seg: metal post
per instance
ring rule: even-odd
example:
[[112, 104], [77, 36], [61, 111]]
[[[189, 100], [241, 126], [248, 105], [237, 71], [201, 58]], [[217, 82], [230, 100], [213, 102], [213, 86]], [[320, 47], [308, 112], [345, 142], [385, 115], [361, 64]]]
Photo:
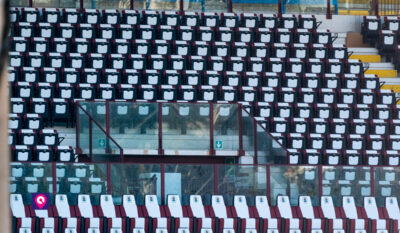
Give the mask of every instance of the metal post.
[[322, 172], [322, 166], [318, 166], [317, 169], [318, 167], [318, 175], [319, 181], [318, 179], [319, 187], [319, 196], [322, 196], [323, 194], [322, 182], [322, 178], [323, 172], [322, 174], [323, 170]]
[[209, 105], [210, 128], [210, 155], [215, 155], [214, 142], [214, 110], [214, 106], [211, 102]]
[[56, 173], [56, 163], [53, 162], [52, 165], [52, 183], [53, 187], [52, 188], [53, 196], [54, 198], [57, 193], [56, 184], [57, 186], [56, 178], [57, 180]]
[[331, 2], [330, 1], [332, 0], [327, 0], [327, 9], [326, 18], [328, 19], [332, 19], [331, 10]]
[[238, 118], [239, 136], [239, 156], [244, 156], [243, 145], [243, 126], [242, 111], [242, 107], [240, 104], [238, 107]]
[[228, 0], [228, 12], [233, 12], [233, 7], [232, 0]]
[[375, 4], [375, 15], [378, 16], [379, 16], [379, 0], [374, 0]]
[[91, 163], [93, 161], [92, 146], [93, 146], [92, 143], [92, 119], [89, 118], [89, 151], [90, 159]]
[[278, 0], [278, 17], [281, 17], [282, 15], [282, 0]]
[[110, 168], [111, 164], [109, 163], [107, 163], [107, 193], [110, 194], [111, 194], [111, 166]]
[[267, 197], [270, 205], [272, 204], [271, 193], [270, 175], [270, 165], [266, 165], [266, 174], [267, 178], [266, 176], [267, 184]]
[[184, 1], [183, 0], [179, 0], [179, 7], [180, 13], [182, 16], [184, 9]]
[[374, 168], [376, 167], [372, 166], [370, 168], [370, 179], [371, 185], [370, 183], [371, 192], [371, 196], [374, 196], [375, 190], [374, 191], [375, 186], [374, 184], [375, 180], [374, 175]]
[[161, 201], [162, 205], [165, 205], [165, 164], [161, 164]]
[[214, 195], [218, 195], [219, 194], [218, 189], [218, 165], [216, 164], [214, 164]]
[[258, 147], [257, 136], [257, 123], [254, 119], [253, 122], [254, 131], [253, 129], [254, 136], [254, 164], [258, 164], [258, 150], [257, 145]]
[[106, 131], [107, 135], [106, 140], [106, 153], [111, 153], [110, 142], [108, 135], [110, 135], [110, 110], [109, 101], [106, 101]]
[[80, 0], [80, 10], [83, 10], [84, 6], [84, 0]]
[[163, 154], [162, 136], [162, 103], [158, 103], [158, 128], [159, 126], [158, 133], [158, 145], [159, 143], [158, 150], [158, 154], [161, 155]]
[[130, 9], [133, 10], [134, 8], [134, 0], [130, 0]]

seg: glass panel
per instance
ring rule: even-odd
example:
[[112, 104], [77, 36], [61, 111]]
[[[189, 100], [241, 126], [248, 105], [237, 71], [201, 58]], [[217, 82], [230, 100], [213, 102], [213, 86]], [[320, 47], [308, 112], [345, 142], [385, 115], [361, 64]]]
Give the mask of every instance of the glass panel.
[[123, 194], [131, 194], [135, 195], [137, 204], [142, 206], [144, 203], [144, 195], [151, 194], [157, 195], [159, 203], [161, 203], [161, 165], [145, 164], [111, 164], [111, 172], [110, 177], [112, 181], [112, 195], [115, 197], [114, 200], [119, 205], [122, 201], [121, 199]]
[[324, 166], [322, 172], [322, 194], [325, 195], [332, 196], [335, 206], [341, 206], [343, 196], [354, 196], [355, 198], [356, 205], [361, 206], [363, 205], [363, 197], [371, 195], [370, 174], [370, 168], [366, 167], [338, 167]]
[[398, 167], [374, 167], [374, 184], [375, 190], [374, 192], [378, 206], [385, 206], [385, 201], [386, 197], [394, 196], [396, 197], [400, 196], [400, 184], [399, 180], [400, 176], [400, 168]]
[[317, 205], [319, 196], [318, 168], [310, 166], [274, 166], [270, 168], [270, 179], [271, 185], [270, 189], [271, 199], [271, 203], [276, 206], [276, 200], [278, 195], [282, 195], [289, 196], [290, 201], [292, 205], [298, 205], [299, 196], [310, 196], [314, 205]]
[[[267, 195], [266, 174], [266, 167], [262, 166], [248, 166], [226, 165], [218, 165], [218, 193], [227, 197], [231, 198], [235, 195], [244, 195], [248, 196], [263, 195]], [[249, 198], [249, 201], [253, 201], [254, 198]]]
[[232, 0], [233, 7], [233, 11], [236, 12], [253, 12], [272, 13], [276, 13], [278, 10], [278, 0], [267, 0], [269, 1], [261, 0], [254, 0], [250, 1], [246, 0]]
[[[110, 139], [109, 138], [104, 131], [104, 129], [102, 129], [93, 121], [91, 121], [92, 127], [92, 146], [93, 160], [98, 161], [104, 161], [102, 160], [110, 161], [110, 159], [116, 161], [120, 159], [121, 151], [120, 147], [114, 143], [114, 141]], [[110, 155], [117, 155], [114, 157], [110, 157]]]
[[254, 150], [255, 142], [254, 131], [255, 121], [246, 111], [242, 109], [242, 132], [243, 148], [244, 152], [245, 150], [245, 155], [254, 157]]
[[130, 0], [96, 0], [95, 3], [96, 9], [129, 9], [130, 7]]
[[11, 163], [10, 193], [18, 193], [22, 194], [23, 198], [25, 204], [31, 204], [32, 193], [53, 193], [52, 167], [52, 163]]
[[10, 6], [13, 7], [25, 7], [29, 6], [29, 0], [11, 0], [13, 1], [8, 1], [10, 2]]
[[180, 165], [165, 165], [165, 200], [167, 200], [167, 195], [172, 194], [179, 195], [183, 205], [189, 205], [189, 199], [190, 195], [210, 195], [214, 194], [214, 165]]
[[125, 154], [140, 154], [147, 153], [158, 154], [158, 104], [154, 103], [132, 103], [110, 102], [110, 136], [123, 148]]
[[209, 11], [213, 12], [218, 11], [227, 11], [227, 0], [202, 0], [204, 1], [204, 5], [205, 11]]
[[[179, 9], [179, 1], [173, 0], [148, 0], [144, 2], [146, 9], [153, 10], [174, 10]], [[136, 6], [136, 1], [135, 4]]]
[[70, 204], [76, 203], [78, 193], [79, 194], [87, 194], [91, 195], [93, 203], [98, 203], [100, 194], [107, 194], [107, 165], [98, 163], [96, 164], [89, 164], [77, 163], [69, 164], [57, 163], [56, 168], [57, 185], [59, 188], [58, 194], [67, 194]]
[[196, 12], [204, 11], [205, 3], [204, 5], [204, 0], [184, 0], [184, 10], [187, 11], [198, 11]]
[[369, 15], [370, 13], [371, 1], [369, 0], [337, 0], [338, 9], [338, 13], [342, 15], [351, 14], [355, 11], [359, 14], [365, 15]]
[[238, 106], [230, 104], [214, 104], [214, 147], [218, 156], [218, 152], [223, 151], [221, 154], [227, 155], [229, 152], [233, 155], [237, 155], [239, 148], [239, 137]]
[[77, 107], [78, 109], [79, 115], [77, 124], [79, 129], [78, 135], [79, 137], [79, 147], [82, 151], [82, 153], [87, 154], [89, 154], [90, 153], [89, 148], [89, 142], [90, 138], [89, 133], [89, 118], [87, 114], [85, 113], [84, 112], [81, 107]]
[[277, 141], [268, 134], [264, 128], [257, 124], [257, 151], [258, 163], [261, 164], [286, 164], [287, 162], [287, 153]]
[[[326, 14], [327, 10], [327, 1], [325, 0], [295, 0], [293, 1], [286, 1], [285, 7], [286, 13], [305, 13]], [[334, 1], [332, 0], [331, 1], [331, 9], [333, 9], [333, 14], [335, 8], [333, 5]]]
[[[66, 0], [60, 1], [62, 0], [34, 0], [33, 2], [33, 6], [36, 7], [56, 8], [75, 8], [79, 7], [79, 1]], [[14, 0], [13, 0], [9, 2], [14, 2]], [[23, 6], [29, 6], [27, 5], [29, 4], [25, 5]]]
[[208, 155], [210, 147], [210, 129], [209, 112], [210, 114], [209, 104], [162, 104], [162, 144], [166, 154], [175, 154], [175, 152], [167, 150], [185, 150], [185, 155], [191, 154], [200, 155]]

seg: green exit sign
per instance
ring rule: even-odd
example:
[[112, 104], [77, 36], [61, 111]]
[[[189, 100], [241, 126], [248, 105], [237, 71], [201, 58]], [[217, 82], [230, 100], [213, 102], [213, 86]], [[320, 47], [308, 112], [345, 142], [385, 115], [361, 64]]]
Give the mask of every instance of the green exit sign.
[[216, 141], [215, 142], [215, 149], [223, 149], [223, 142], [218, 140]]
[[104, 139], [98, 139], [98, 147], [101, 148], [105, 148], [106, 146], [106, 140]]

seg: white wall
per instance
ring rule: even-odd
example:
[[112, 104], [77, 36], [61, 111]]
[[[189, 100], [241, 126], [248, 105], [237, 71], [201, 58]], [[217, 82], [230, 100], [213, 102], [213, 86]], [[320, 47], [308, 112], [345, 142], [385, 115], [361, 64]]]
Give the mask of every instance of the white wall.
[[321, 21], [322, 23], [319, 27], [319, 29], [328, 29], [332, 32], [340, 33], [341, 32], [361, 32], [361, 24], [363, 19], [362, 16], [344, 15], [334, 15], [333, 14], [332, 19], [326, 19], [326, 15], [316, 15], [317, 21]]

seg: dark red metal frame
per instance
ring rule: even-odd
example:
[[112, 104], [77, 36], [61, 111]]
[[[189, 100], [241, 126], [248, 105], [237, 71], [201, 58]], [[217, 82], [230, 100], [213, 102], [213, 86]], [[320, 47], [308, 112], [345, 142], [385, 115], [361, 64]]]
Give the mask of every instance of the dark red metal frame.
[[[270, 137], [273, 140], [277, 143], [286, 151], [287, 157], [287, 161], [289, 161], [289, 153], [285, 147], [278, 141], [260, 124], [256, 120], [241, 104], [235, 103], [207, 103], [209, 106], [210, 136], [210, 141], [209, 156], [215, 156], [214, 139], [214, 104], [223, 105], [230, 105], [237, 106], [238, 128], [238, 142], [239, 140], [238, 150], [239, 156], [244, 156], [245, 152], [243, 149], [243, 120], [242, 111], [245, 111], [248, 116], [254, 121], [254, 134], [253, 136], [255, 140], [254, 145], [254, 164], [258, 164], [257, 153], [258, 149], [257, 132], [257, 126], [260, 126]], [[93, 121], [104, 133], [108, 137], [106, 138], [107, 144], [106, 149], [109, 153], [109, 142], [110, 140], [116, 144], [120, 150], [121, 153], [120, 158], [122, 162], [124, 158], [122, 148], [110, 134], [110, 102], [115, 103], [142, 103], [135, 101], [118, 102], [116, 101], [87, 101], [84, 103], [105, 103], [106, 107], [106, 129], [103, 129], [93, 117], [81, 107], [80, 103], [85, 101], [78, 101], [77, 106], [76, 119], [77, 123], [76, 132], [77, 136], [76, 138], [77, 142], [76, 143], [78, 151], [83, 151], [79, 142], [80, 139], [79, 134], [79, 119], [80, 115], [78, 110], [81, 109], [89, 118], [89, 153], [91, 161], [93, 161], [92, 126]], [[179, 102], [145, 102], [148, 103], [157, 104], [158, 118], [158, 155], [165, 156], [162, 144], [162, 138], [163, 134], [162, 129], [163, 120], [162, 111], [162, 104], [168, 103], [169, 104], [174, 104]], [[189, 103], [192, 104], [207, 104], [205, 103]]]

